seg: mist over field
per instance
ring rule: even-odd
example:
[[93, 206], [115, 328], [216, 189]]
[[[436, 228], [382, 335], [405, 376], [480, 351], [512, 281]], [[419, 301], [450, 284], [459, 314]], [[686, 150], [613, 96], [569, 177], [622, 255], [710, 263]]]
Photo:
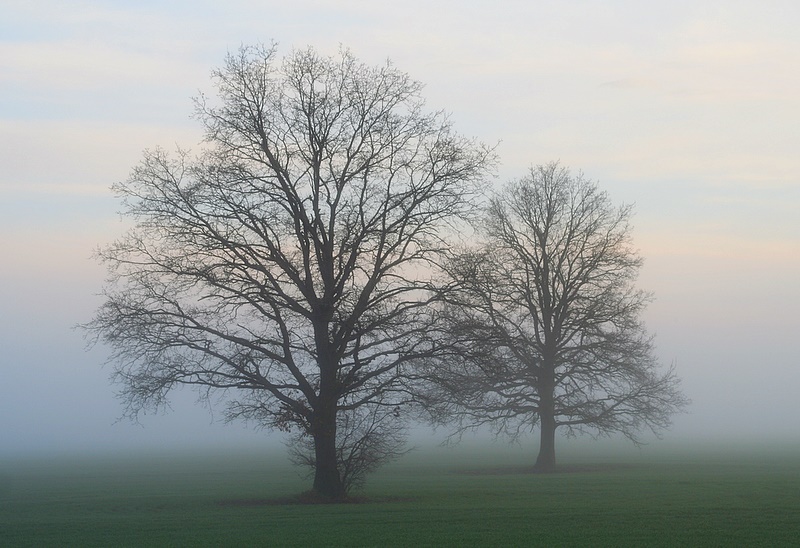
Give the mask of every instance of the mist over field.
[[[146, 147], [197, 146], [202, 134], [192, 115], [192, 97], [210, 88], [209, 71], [241, 43], [277, 40], [282, 50], [311, 45], [333, 54], [341, 43], [370, 64], [387, 59], [423, 83], [429, 108], [449, 110], [458, 131], [497, 145], [501, 163], [495, 185], [521, 176], [530, 165], [556, 160], [598, 182], [616, 204], [635, 203], [633, 241], [645, 260], [637, 285], [656, 296], [644, 316], [663, 366], [673, 364], [692, 403], [659, 438], [638, 449], [623, 439], [557, 438], [557, 446], [569, 458], [645, 457], [684, 452], [704, 454], [717, 447], [768, 452], [799, 447], [800, 346], [794, 341], [800, 328], [800, 222], [796, 219], [800, 203], [800, 78], [796, 69], [800, 61], [800, 7], [792, 2], [679, 2], [657, 8], [627, 1], [554, 7], [542, 2], [476, 2], [457, 10], [413, 1], [400, 8], [354, 2], [254, 3], [240, 0], [219, 7], [210, 2], [139, 3], [82, 2], [70, 8], [60, 2], [5, 2], [0, 9], [0, 278], [0, 458], [183, 451], [281, 451], [282, 435], [238, 423], [222, 424], [220, 411], [199, 406], [190, 389], [175, 392], [170, 413], [142, 416], [139, 425], [117, 420], [124, 412], [109, 381], [108, 350], [100, 345], [87, 352], [83, 333], [73, 327], [89, 320], [101, 301], [105, 270], [92, 258], [93, 250], [122, 235], [125, 229], [109, 186], [126, 178]], [[438, 448], [448, 431], [414, 427], [409, 443], [438, 454], [535, 456], [536, 431], [514, 447], [485, 433], [465, 437], [461, 448]]]

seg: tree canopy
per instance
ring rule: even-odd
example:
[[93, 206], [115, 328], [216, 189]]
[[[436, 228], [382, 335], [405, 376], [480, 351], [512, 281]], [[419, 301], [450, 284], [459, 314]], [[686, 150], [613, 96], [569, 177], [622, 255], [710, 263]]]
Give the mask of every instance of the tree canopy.
[[439, 350], [429, 334], [436, 316], [429, 305], [438, 298], [429, 280], [448, 244], [445, 234], [453, 225], [472, 213], [494, 159], [492, 149], [455, 133], [445, 113], [425, 111], [420, 84], [390, 64], [371, 68], [344, 51], [331, 58], [310, 49], [296, 50], [280, 61], [274, 46], [254, 46], [229, 54], [223, 67], [213, 73], [217, 96], [197, 99], [197, 115], [205, 127], [206, 141], [201, 154], [148, 150], [127, 181], [114, 186], [134, 227], [124, 237], [98, 252], [110, 271], [103, 304], [88, 327], [114, 350], [110, 360], [129, 416], [164, 406], [173, 387], [193, 384], [206, 396], [225, 400], [227, 417], [254, 420], [259, 425], [295, 433], [294, 458], [314, 468], [314, 490], [323, 497], [340, 498], [370, 470], [402, 448], [402, 407], [409, 398], [404, 372], [415, 360], [432, 358]]

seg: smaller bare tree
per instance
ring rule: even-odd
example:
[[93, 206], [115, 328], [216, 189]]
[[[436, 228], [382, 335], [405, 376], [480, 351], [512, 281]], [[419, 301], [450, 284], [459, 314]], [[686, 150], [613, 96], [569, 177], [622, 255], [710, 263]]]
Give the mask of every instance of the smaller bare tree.
[[630, 206], [612, 207], [607, 195], [587, 180], [554, 163], [532, 169], [527, 177], [506, 186], [489, 204], [479, 228], [480, 244], [455, 256], [448, 269], [456, 289], [448, 294], [444, 327], [455, 350], [431, 362], [424, 375], [430, 383], [424, 395], [434, 423], [458, 423], [457, 433], [489, 424], [496, 434], [518, 435], [539, 426], [542, 441], [535, 468], [546, 472], [555, 468], [555, 432], [560, 427], [572, 435], [585, 432], [599, 434], [621, 433], [637, 444], [643, 429], [657, 432], [669, 425], [671, 416], [687, 404], [673, 369], [660, 371], [652, 340], [639, 318], [650, 296], [632, 287], [642, 261], [630, 244]]

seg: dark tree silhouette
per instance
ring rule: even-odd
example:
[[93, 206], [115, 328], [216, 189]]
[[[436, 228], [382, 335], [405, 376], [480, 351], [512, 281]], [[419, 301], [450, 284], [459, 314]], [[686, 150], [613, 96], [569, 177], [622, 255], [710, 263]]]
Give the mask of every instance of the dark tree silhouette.
[[478, 228], [481, 244], [464, 251], [450, 263], [449, 271], [457, 287], [446, 309], [446, 330], [460, 351], [430, 363], [425, 375], [430, 382], [425, 394], [435, 422], [459, 424], [458, 432], [490, 423], [495, 432], [516, 436], [538, 425], [542, 441], [535, 468], [546, 472], [555, 468], [555, 430], [562, 428], [573, 434], [587, 431], [596, 435], [619, 432], [638, 443], [637, 433], [644, 428], [655, 432], [670, 425], [670, 416], [686, 404], [673, 369], [660, 373], [652, 342], [639, 318], [650, 296], [632, 287], [642, 261], [630, 244], [630, 206], [613, 208], [606, 194], [594, 184], [555, 164], [532, 168], [527, 178], [511, 183], [492, 199]]
[[337, 57], [325, 57], [310, 49], [295, 51], [280, 62], [273, 47], [244, 47], [227, 58], [224, 67], [212, 73], [219, 97], [197, 99], [197, 114], [207, 130], [203, 153], [148, 151], [127, 181], [114, 187], [133, 226], [124, 238], [98, 252], [111, 273], [105, 292], [106, 300], [87, 328], [113, 349], [110, 360], [130, 417], [165, 406], [169, 391], [179, 385], [196, 385], [204, 397], [225, 399], [228, 419], [245, 418], [264, 426], [296, 433], [292, 449], [295, 460], [314, 467], [313, 489], [320, 496], [337, 500], [377, 465], [402, 451], [402, 407], [409, 397], [403, 373], [412, 361], [436, 355], [436, 345], [428, 335], [433, 316], [428, 305], [437, 298], [428, 280], [446, 244], [444, 237], [452, 223], [474, 211], [474, 199], [494, 158], [491, 149], [453, 133], [446, 114], [424, 112], [419, 83], [391, 66], [367, 67], [345, 50]]

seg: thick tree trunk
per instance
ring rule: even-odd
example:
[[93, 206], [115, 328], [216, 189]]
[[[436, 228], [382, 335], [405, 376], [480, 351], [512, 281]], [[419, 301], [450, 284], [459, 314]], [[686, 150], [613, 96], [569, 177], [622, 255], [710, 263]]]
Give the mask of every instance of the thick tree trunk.
[[551, 410], [549, 413], [540, 413], [540, 425], [541, 429], [539, 453], [534, 467], [537, 472], [551, 472], [555, 470], [556, 463], [555, 452], [555, 441], [556, 421]]
[[315, 472], [313, 488], [317, 495], [327, 499], [338, 500], [345, 497], [345, 489], [339, 472], [336, 447], [337, 435], [337, 400], [336, 361], [331, 352], [329, 337], [329, 326], [332, 307], [324, 306], [314, 324], [315, 341], [318, 354], [320, 373], [319, 395], [315, 404], [312, 431], [315, 448]]
[[550, 379], [546, 379], [551, 382], [546, 382], [541, 386], [540, 391], [539, 417], [540, 421], [540, 448], [536, 463], [534, 467], [537, 472], [551, 472], [555, 470], [556, 463], [555, 452], [555, 433], [557, 425], [555, 415], [554, 390], [553, 383]]
[[338, 468], [336, 449], [336, 417], [334, 408], [315, 413], [316, 417], [313, 433], [315, 448], [315, 471], [313, 489], [317, 494], [325, 498], [333, 500], [342, 499], [345, 495], [345, 491]]

